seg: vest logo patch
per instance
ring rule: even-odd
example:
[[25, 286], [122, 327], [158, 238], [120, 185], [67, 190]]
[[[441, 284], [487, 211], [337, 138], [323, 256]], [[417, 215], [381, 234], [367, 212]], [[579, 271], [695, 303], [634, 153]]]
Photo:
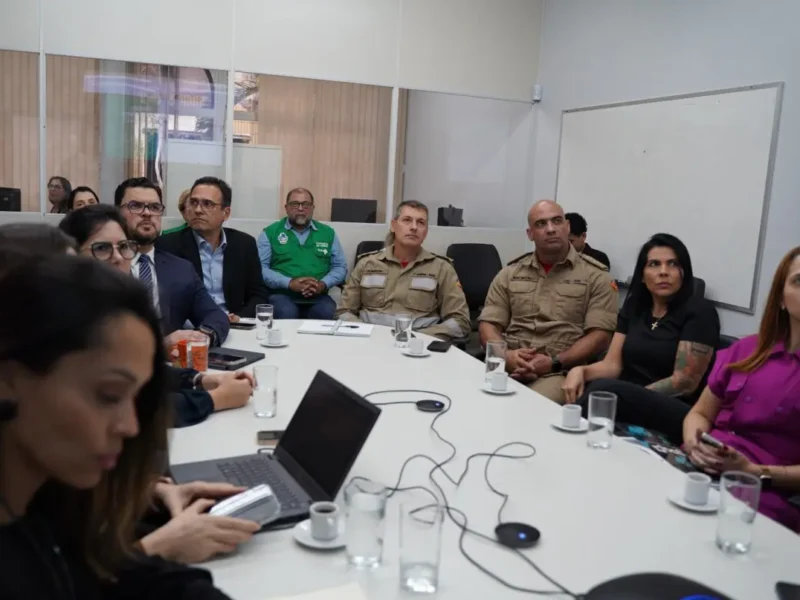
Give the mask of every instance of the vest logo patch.
[[284, 245], [288, 243], [288, 235], [284, 232], [280, 232], [277, 238], [279, 243], [279, 244]]
[[329, 244], [326, 242], [317, 241], [316, 243], [316, 247], [317, 251], [321, 253], [322, 255], [327, 256], [329, 252]]

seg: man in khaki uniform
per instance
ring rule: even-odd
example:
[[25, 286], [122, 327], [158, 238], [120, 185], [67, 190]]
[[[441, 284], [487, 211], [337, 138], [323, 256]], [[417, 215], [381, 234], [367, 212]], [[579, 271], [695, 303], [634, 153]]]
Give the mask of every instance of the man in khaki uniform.
[[614, 283], [603, 264], [590, 257], [579, 254], [568, 241], [569, 224], [560, 205], [544, 199], [533, 206], [528, 215], [528, 238], [535, 243], [535, 251], [514, 260], [496, 276], [487, 295], [485, 306], [479, 318], [481, 343], [505, 339], [508, 343], [506, 366], [512, 377], [529, 384], [532, 389], [557, 402], [564, 403], [562, 387], [567, 369], [591, 360], [607, 348], [616, 327], [618, 294]]
[[345, 286], [336, 311], [336, 317], [345, 320], [359, 320], [393, 327], [396, 313], [412, 314], [414, 330], [446, 340], [468, 336], [470, 329], [469, 311], [463, 291], [450, 260], [426, 251], [422, 246], [428, 230], [428, 209], [424, 204], [414, 201], [403, 201], [398, 207], [391, 225], [394, 243], [381, 250], [360, 256]]

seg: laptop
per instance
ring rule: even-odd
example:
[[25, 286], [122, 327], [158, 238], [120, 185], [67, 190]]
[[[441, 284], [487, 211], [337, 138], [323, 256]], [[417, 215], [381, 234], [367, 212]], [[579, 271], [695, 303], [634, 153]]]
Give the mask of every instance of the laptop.
[[171, 474], [177, 484], [193, 481], [226, 482], [250, 488], [265, 483], [269, 485], [281, 504], [281, 517], [270, 523], [270, 527], [283, 525], [307, 518], [310, 504], [319, 501], [332, 501], [341, 487], [380, 415], [380, 409], [322, 371], [318, 371], [272, 454], [264, 453], [176, 465], [171, 467]]

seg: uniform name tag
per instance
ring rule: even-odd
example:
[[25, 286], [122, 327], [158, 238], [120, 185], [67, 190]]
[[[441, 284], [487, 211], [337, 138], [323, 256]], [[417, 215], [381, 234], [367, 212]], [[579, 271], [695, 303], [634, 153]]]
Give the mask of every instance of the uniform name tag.
[[382, 274], [369, 274], [362, 277], [361, 283], [362, 287], [384, 287], [386, 282], [386, 275]]
[[409, 288], [419, 290], [433, 291], [437, 288], [437, 283], [436, 279], [429, 277], [413, 277]]

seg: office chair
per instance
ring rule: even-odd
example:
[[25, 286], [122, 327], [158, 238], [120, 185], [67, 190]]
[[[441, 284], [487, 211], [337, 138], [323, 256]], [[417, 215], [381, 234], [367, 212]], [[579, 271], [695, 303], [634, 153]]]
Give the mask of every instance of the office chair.
[[704, 298], [705, 296], [706, 282], [702, 279], [694, 276], [693, 281], [693, 294], [695, 297]]
[[366, 253], [373, 252], [384, 248], [384, 241], [361, 241], [357, 246], [356, 250], [356, 254], [354, 264], [358, 262], [360, 256]]

